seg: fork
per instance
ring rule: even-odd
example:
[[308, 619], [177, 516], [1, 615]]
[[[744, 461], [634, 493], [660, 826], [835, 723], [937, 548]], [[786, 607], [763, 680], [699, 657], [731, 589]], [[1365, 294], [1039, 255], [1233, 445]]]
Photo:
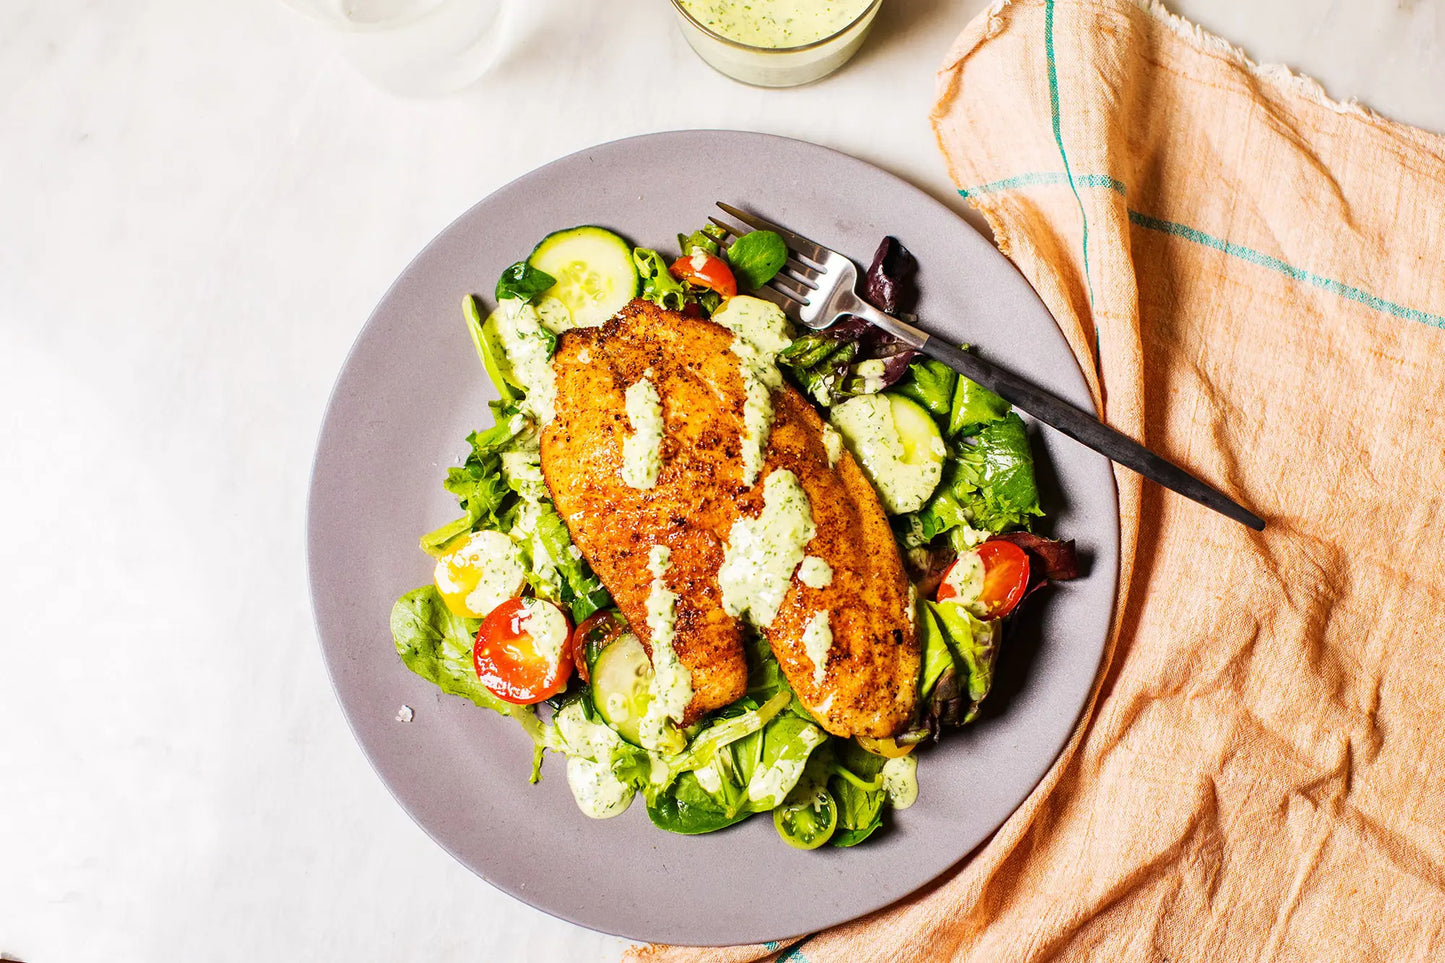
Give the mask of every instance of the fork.
[[[1266, 527], [1264, 521], [1219, 491], [1091, 415], [1017, 375], [943, 341], [918, 328], [874, 308], [857, 294], [858, 270], [848, 257], [751, 213], [718, 201], [716, 206], [750, 229], [771, 231], [779, 235], [789, 248], [790, 259], [768, 286], [753, 293], [776, 303], [793, 321], [814, 330], [826, 329], [845, 314], [862, 318], [920, 352], [939, 361], [1088, 448], [1200, 504], [1260, 532]], [[736, 239], [746, 232], [712, 216], [708, 220]]]

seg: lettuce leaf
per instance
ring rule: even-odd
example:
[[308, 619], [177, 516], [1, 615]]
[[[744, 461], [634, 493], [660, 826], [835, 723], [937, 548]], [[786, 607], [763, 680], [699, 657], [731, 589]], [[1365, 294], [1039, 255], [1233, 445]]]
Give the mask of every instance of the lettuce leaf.
[[671, 275], [665, 260], [657, 251], [643, 248], [635, 248], [632, 255], [641, 283], [640, 296], [665, 309], [681, 311], [686, 303], [686, 289], [682, 282]]
[[943, 477], [934, 494], [922, 509], [899, 522], [900, 537], [907, 549], [926, 545], [941, 534], [960, 535], [953, 547], [961, 550], [979, 539], [972, 529], [995, 533], [1017, 528], [1027, 528], [1033, 518], [1043, 514], [1038, 498], [1033, 458], [1023, 420], [1011, 411], [1000, 419], [985, 425], [971, 441], [957, 443], [945, 465]]
[[544, 550], [556, 568], [560, 601], [570, 608], [574, 623], [579, 623], [597, 611], [611, 604], [611, 597], [600, 581], [575, 551], [570, 535], [563, 521], [549, 501], [538, 502], [534, 518], [534, 547], [539, 546]]
[[542, 725], [531, 708], [507, 703], [490, 692], [478, 679], [473, 658], [474, 639], [481, 621], [460, 617], [451, 612], [434, 585], [426, 585], [405, 594], [394, 604], [389, 620], [395, 647], [403, 663], [414, 673], [438, 686], [443, 692], [465, 698], [477, 705], [517, 719], [535, 742], [541, 745]]
[[960, 379], [955, 371], [941, 362], [930, 359], [909, 364], [906, 375], [894, 385], [894, 390], [917, 401], [936, 418], [949, 418], [952, 407], [956, 384]]
[[961, 695], [966, 693], [969, 706], [962, 714], [958, 724], [968, 723], [977, 716], [981, 703], [991, 689], [994, 668], [1001, 634], [1000, 623], [996, 621], [982, 621], [973, 616], [963, 605], [953, 602], [927, 603], [946, 634], [950, 648], [964, 670], [965, 678], [960, 679]]
[[996, 532], [1012, 527], [1026, 527], [1032, 518], [1043, 514], [1039, 504], [1031, 450], [1023, 420], [1015, 413], [1011, 412], [1001, 419], [987, 425], [977, 434], [975, 445], [965, 449], [961, 460], [972, 471], [960, 473], [973, 488], [968, 510], [974, 521], [974, 526]]
[[458, 536], [479, 528], [502, 530], [511, 491], [502, 471], [501, 453], [515, 447], [524, 437], [530, 437], [531, 427], [516, 407], [502, 403], [494, 403], [496, 422], [492, 428], [470, 434], [467, 439], [472, 449], [462, 466], [449, 468], [442, 486], [457, 498], [465, 515], [421, 537], [420, 543], [423, 550], [434, 556], [444, 554], [446, 544]]
[[955, 385], [950, 405], [948, 426], [946, 434], [950, 437], [975, 434], [983, 426], [1003, 419], [1011, 410], [1010, 404], [1002, 398], [965, 377], [959, 376]]

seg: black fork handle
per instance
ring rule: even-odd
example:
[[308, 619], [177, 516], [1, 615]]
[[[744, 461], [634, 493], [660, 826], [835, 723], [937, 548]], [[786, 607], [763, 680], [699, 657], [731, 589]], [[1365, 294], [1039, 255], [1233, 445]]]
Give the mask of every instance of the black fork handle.
[[928, 335], [924, 334], [919, 350], [949, 366], [959, 373], [1003, 398], [1032, 416], [1085, 446], [1161, 485], [1257, 531], [1262, 531], [1266, 525], [1263, 520], [1214, 488], [1123, 434], [1069, 403], [1010, 372]]

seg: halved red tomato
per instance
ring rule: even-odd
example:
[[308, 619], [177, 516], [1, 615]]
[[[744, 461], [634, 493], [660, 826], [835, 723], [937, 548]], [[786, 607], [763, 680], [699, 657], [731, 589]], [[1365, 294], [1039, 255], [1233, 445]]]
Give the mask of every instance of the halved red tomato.
[[474, 648], [474, 663], [480, 682], [500, 698], [515, 704], [533, 704], [554, 696], [565, 688], [574, 666], [571, 626], [565, 614], [555, 604], [541, 599], [515, 598], [502, 603], [484, 619], [479, 629]]
[[573, 634], [571, 644], [575, 666], [582, 680], [590, 683], [589, 661], [617, 636], [625, 632], [625, 626], [616, 610], [607, 609], [598, 611], [579, 624]]
[[984, 583], [978, 602], [985, 608], [986, 614], [982, 617], [988, 620], [1001, 618], [1009, 614], [1023, 597], [1027, 588], [1030, 570], [1029, 559], [1024, 550], [1010, 542], [998, 540], [985, 541], [976, 551], [984, 563]]
[[[977, 616], [986, 620], [999, 619], [1009, 614], [1023, 597], [1028, 585], [1030, 570], [1027, 552], [1010, 542], [1001, 540], [988, 540], [971, 552], [964, 553], [945, 570], [936, 595], [938, 602], [954, 600], [967, 605]], [[959, 591], [961, 585], [970, 581], [968, 569], [982, 565], [981, 587], [976, 598], [964, 598]]]
[[699, 251], [679, 258], [670, 265], [669, 270], [672, 275], [697, 287], [712, 290], [725, 297], [731, 297], [737, 294], [737, 285], [736, 280], [729, 266], [719, 257]]

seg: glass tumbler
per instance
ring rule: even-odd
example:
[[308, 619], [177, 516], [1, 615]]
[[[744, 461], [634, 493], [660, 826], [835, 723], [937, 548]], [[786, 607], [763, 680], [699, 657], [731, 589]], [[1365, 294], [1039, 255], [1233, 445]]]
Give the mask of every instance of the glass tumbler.
[[283, 0], [287, 5], [332, 28], [347, 59], [364, 75], [386, 89], [405, 96], [439, 95], [460, 90], [479, 80], [500, 55], [507, 0]]

